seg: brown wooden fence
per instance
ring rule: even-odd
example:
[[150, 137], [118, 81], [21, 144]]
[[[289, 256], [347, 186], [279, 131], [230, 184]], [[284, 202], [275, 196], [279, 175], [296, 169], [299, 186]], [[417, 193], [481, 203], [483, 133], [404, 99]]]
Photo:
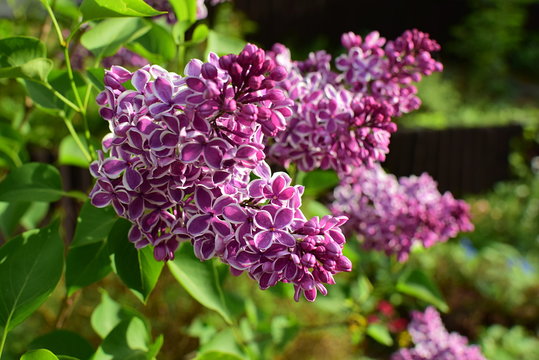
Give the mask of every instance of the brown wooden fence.
[[487, 191], [498, 181], [510, 179], [511, 175], [509, 164], [510, 144], [512, 139], [522, 136], [522, 128], [519, 124], [500, 127], [470, 128], [455, 128], [442, 130], [410, 129], [400, 129], [391, 138], [390, 152], [384, 166], [389, 171], [399, 176], [418, 175], [426, 171], [438, 182], [440, 190], [444, 191], [448, 190], [459, 196], [463, 194], [479, 193]]

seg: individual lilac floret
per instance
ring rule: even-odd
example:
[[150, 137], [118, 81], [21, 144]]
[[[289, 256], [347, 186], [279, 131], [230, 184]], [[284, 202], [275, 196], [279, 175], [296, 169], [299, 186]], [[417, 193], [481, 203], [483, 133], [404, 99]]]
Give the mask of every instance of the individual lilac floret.
[[412, 320], [408, 326], [408, 330], [412, 337], [415, 347], [408, 349], [401, 349], [392, 355], [391, 360], [487, 360], [482, 354], [479, 347], [475, 345], [468, 345], [468, 339], [465, 337], [455, 332], [448, 333], [441, 320], [439, 313], [432, 307], [428, 307], [424, 313], [416, 311], [412, 312]]
[[454, 199], [450, 192], [441, 195], [434, 180], [428, 175], [402, 177], [398, 180], [394, 175], [388, 174], [378, 165], [367, 171], [363, 169], [356, 169], [348, 176], [342, 179], [340, 184], [334, 191], [335, 200], [332, 205], [333, 214], [344, 215], [350, 218], [346, 228], [348, 232], [355, 232], [360, 236], [365, 248], [383, 251], [388, 255], [396, 254], [399, 261], [406, 261], [414, 243], [428, 247], [456, 236], [459, 232], [474, 230], [470, 221], [468, 205], [464, 201]]
[[424, 33], [412, 29], [393, 41], [388, 42], [376, 32], [372, 32], [363, 39], [358, 35], [351, 33], [342, 34], [342, 42], [348, 53], [339, 56], [335, 62], [338, 72], [331, 69], [331, 56], [324, 51], [312, 52], [305, 61], [292, 61], [289, 50], [283, 45], [275, 44], [269, 54], [276, 63], [288, 71], [288, 76], [277, 84], [294, 102], [293, 111], [285, 131], [278, 135], [270, 147], [268, 153], [271, 159], [285, 167], [294, 162], [302, 172], [320, 168], [331, 168], [344, 175], [356, 167], [369, 167], [374, 163], [384, 161], [388, 148], [391, 133], [397, 130], [391, 118], [418, 109], [420, 102], [416, 95], [417, 89], [411, 84], [420, 80], [422, 75], [428, 75], [435, 71], [441, 71], [442, 65], [431, 58], [431, 52], [439, 50], [439, 45]]
[[300, 209], [303, 187], [291, 185], [291, 178], [283, 172], [272, 173], [264, 158], [265, 136], [277, 133], [291, 112], [283, 93], [273, 88], [275, 81], [287, 76], [286, 70], [265, 57], [265, 53], [253, 45], [247, 45], [240, 54], [221, 57], [210, 53], [210, 63], [192, 61], [186, 68], [186, 78], [159, 67], [147, 65], [133, 73], [115, 65], [105, 73], [105, 90], [97, 96], [101, 116], [109, 123], [110, 133], [105, 136], [97, 160], [90, 165], [90, 171], [97, 181], [90, 194], [92, 204], [98, 207], [113, 206], [117, 214], [133, 222], [127, 238], [138, 248], [152, 246], [156, 260], [171, 260], [180, 243], [190, 241], [198, 258], [205, 261], [215, 256], [231, 266], [233, 273], [247, 272], [264, 289], [279, 282], [294, 283], [297, 301], [302, 293], [311, 302], [319, 292], [326, 294], [325, 284], [333, 284], [333, 274], [351, 270], [351, 263], [342, 253], [344, 237], [340, 228], [347, 218], [329, 216], [307, 220]]

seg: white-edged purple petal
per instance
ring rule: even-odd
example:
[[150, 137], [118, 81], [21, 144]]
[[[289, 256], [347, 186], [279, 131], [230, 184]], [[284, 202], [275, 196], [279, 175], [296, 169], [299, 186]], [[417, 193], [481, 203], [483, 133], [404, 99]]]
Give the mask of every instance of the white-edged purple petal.
[[263, 229], [268, 229], [268, 230], [274, 227], [273, 221], [272, 217], [270, 213], [264, 210], [260, 210], [262, 211], [257, 212], [254, 217], [254, 221], [255, 225]]
[[275, 241], [279, 243], [288, 247], [293, 247], [296, 245], [296, 241], [293, 235], [290, 234], [286, 232], [280, 230], [276, 230], [273, 237]]
[[181, 153], [181, 160], [188, 163], [196, 161], [200, 156], [202, 152], [204, 147], [199, 143], [190, 143], [183, 146], [180, 153]]
[[200, 186], [196, 188], [195, 193], [195, 198], [194, 196], [196, 206], [202, 211], [205, 212], [212, 210], [212, 204], [214, 199], [213, 196], [210, 191]]
[[264, 251], [266, 250], [272, 245], [273, 241], [273, 237], [274, 233], [270, 231], [261, 231], [256, 234], [253, 239], [255, 245], [260, 251]]
[[208, 229], [210, 225], [210, 220], [212, 219], [212, 215], [206, 214], [201, 214], [193, 216], [188, 222], [187, 225], [187, 230], [190, 234], [195, 235], [199, 235], [205, 233]]
[[274, 227], [278, 229], [281, 229], [289, 225], [292, 221], [294, 216], [294, 212], [291, 209], [287, 208], [282, 208], [278, 210], [277, 211], [274, 218]]

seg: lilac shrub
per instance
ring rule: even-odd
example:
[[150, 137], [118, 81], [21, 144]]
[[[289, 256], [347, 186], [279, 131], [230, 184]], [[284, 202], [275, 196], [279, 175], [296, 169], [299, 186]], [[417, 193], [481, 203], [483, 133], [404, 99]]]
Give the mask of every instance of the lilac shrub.
[[327, 294], [324, 284], [334, 284], [333, 274], [351, 270], [351, 262], [341, 253], [345, 240], [340, 227], [348, 219], [343, 216], [328, 216], [307, 220], [300, 209], [303, 186], [291, 185], [291, 178], [284, 172], [273, 173], [264, 160], [265, 138], [275, 136], [286, 127], [292, 102], [275, 84], [288, 76], [285, 70], [254, 45], [248, 44], [239, 55], [218, 56], [211, 53], [207, 64], [193, 59], [186, 67], [184, 77], [154, 65], [147, 65], [133, 72], [114, 65], [105, 75], [105, 89], [97, 98], [101, 116], [109, 123], [110, 133], [104, 137], [98, 159], [89, 168], [97, 181], [90, 194], [92, 204], [98, 207], [112, 205], [117, 214], [133, 222], [128, 238], [138, 248], [152, 245], [156, 260], [172, 260], [180, 242], [191, 241], [196, 255], [201, 261], [217, 257], [230, 266], [234, 275], [245, 271], [265, 289], [279, 282], [294, 283], [296, 301], [302, 294], [310, 301], [314, 301], [318, 293]]
[[450, 333], [446, 330], [441, 320], [439, 313], [432, 307], [428, 307], [424, 313], [416, 311], [412, 312], [412, 320], [408, 326], [408, 330], [413, 339], [415, 347], [410, 349], [402, 349], [392, 355], [391, 360], [454, 360], [458, 359], [475, 360], [487, 360], [482, 354], [479, 347], [474, 345], [468, 345], [468, 339], [454, 332]]
[[302, 172], [319, 168], [336, 170], [340, 174], [345, 175], [358, 167], [371, 166], [375, 163], [384, 161], [389, 149], [390, 135], [398, 129], [392, 118], [417, 109], [421, 103], [416, 94], [417, 90], [413, 83], [419, 81], [421, 77], [442, 70], [442, 65], [431, 57], [431, 53], [440, 49], [439, 45], [426, 34], [414, 29], [405, 32], [399, 38], [388, 42], [375, 31], [363, 38], [353, 33], [343, 34], [341, 41], [347, 52], [336, 59], [335, 64], [338, 71], [331, 70], [331, 56], [324, 51], [312, 52], [305, 61], [292, 61], [289, 50], [281, 44], [276, 44], [270, 53], [277, 63], [289, 71], [288, 77], [276, 85], [294, 101], [292, 116], [285, 131], [278, 135], [268, 152], [272, 160], [286, 167], [294, 162]]
[[348, 233], [355, 232], [361, 236], [364, 248], [382, 251], [389, 255], [395, 254], [399, 261], [406, 261], [414, 242], [428, 248], [438, 242], [443, 242], [463, 231], [474, 230], [469, 215], [469, 207], [464, 201], [455, 199], [450, 192], [442, 194], [438, 191], [435, 181], [426, 173], [419, 176], [402, 177], [398, 179], [393, 175], [386, 173], [379, 164], [370, 169], [355, 169], [347, 176], [341, 178], [341, 183], [334, 191], [335, 200], [332, 205], [333, 214], [344, 215], [350, 218], [346, 225]]

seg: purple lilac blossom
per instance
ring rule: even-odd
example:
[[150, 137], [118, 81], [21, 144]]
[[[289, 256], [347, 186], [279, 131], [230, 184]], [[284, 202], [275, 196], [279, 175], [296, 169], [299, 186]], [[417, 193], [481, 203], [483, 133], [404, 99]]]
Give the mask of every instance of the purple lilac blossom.
[[344, 215], [350, 218], [345, 228], [348, 233], [354, 232], [360, 235], [364, 248], [382, 251], [389, 255], [395, 254], [400, 262], [406, 260], [415, 242], [427, 247], [456, 236], [460, 231], [473, 231], [473, 225], [470, 221], [468, 204], [461, 200], [457, 200], [448, 192], [442, 194], [438, 191], [436, 183], [426, 172], [420, 176], [402, 177], [398, 179], [393, 175], [386, 173], [379, 164], [370, 169], [355, 169], [347, 176], [342, 178], [340, 184], [334, 191], [335, 200], [332, 205], [332, 212], [337, 215]]
[[468, 345], [468, 339], [465, 337], [455, 332], [448, 333], [441, 320], [440, 315], [433, 307], [428, 307], [424, 313], [416, 311], [412, 312], [412, 320], [408, 326], [408, 330], [414, 341], [415, 347], [408, 349], [401, 349], [392, 355], [391, 360], [487, 360], [482, 354], [479, 347], [475, 345]]
[[324, 51], [312, 52], [305, 61], [292, 61], [289, 50], [282, 44], [275, 44], [270, 54], [276, 63], [284, 67], [288, 72], [287, 78], [277, 84], [294, 102], [292, 115], [288, 122], [286, 131], [280, 133], [267, 151], [271, 159], [286, 167], [295, 162], [301, 171], [310, 171], [317, 168], [327, 169], [331, 168], [344, 175], [357, 167], [371, 166], [376, 162], [383, 162], [387, 153], [391, 133], [395, 132], [397, 127], [392, 118], [419, 108], [420, 100], [415, 96], [417, 89], [411, 84], [420, 80], [422, 75], [428, 75], [435, 71], [442, 71], [442, 65], [431, 57], [431, 52], [439, 50], [439, 45], [425, 34], [414, 29], [406, 32], [394, 41], [387, 42], [376, 32], [372, 32], [363, 39], [358, 35], [351, 33], [342, 34], [342, 43], [348, 52], [338, 57], [335, 63], [339, 72], [331, 71], [331, 56]]
[[265, 136], [274, 136], [284, 129], [292, 101], [286, 98], [283, 91], [275, 88], [275, 82], [286, 78], [287, 72], [253, 44], [248, 44], [239, 55], [218, 56], [210, 53], [207, 64], [195, 59], [187, 64], [184, 78], [155, 65], [147, 65], [133, 72], [115, 65], [105, 73], [105, 90], [97, 96], [101, 116], [109, 123], [110, 133], [104, 137], [98, 160], [91, 164], [90, 171], [97, 181], [90, 194], [92, 204], [98, 207], [113, 206], [117, 214], [133, 222], [128, 238], [138, 248], [153, 246], [156, 260], [171, 260], [180, 243], [190, 241], [198, 258], [204, 260], [216, 257], [229, 264], [234, 275], [246, 271], [264, 290], [278, 282], [294, 283], [296, 301], [303, 294], [308, 301], [314, 301], [318, 293], [327, 294], [325, 284], [334, 284], [333, 274], [351, 270], [351, 262], [341, 253], [345, 240], [340, 227], [348, 218], [341, 216], [306, 219], [300, 209], [303, 186], [292, 186], [290, 177], [284, 172], [273, 173], [265, 161], [264, 146]]
[[148, 64], [148, 60], [136, 53], [127, 49], [122, 47], [118, 51], [115, 55], [109, 57], [103, 58], [102, 63], [103, 67], [108, 68], [112, 67], [113, 65], [126, 67], [142, 67]]

